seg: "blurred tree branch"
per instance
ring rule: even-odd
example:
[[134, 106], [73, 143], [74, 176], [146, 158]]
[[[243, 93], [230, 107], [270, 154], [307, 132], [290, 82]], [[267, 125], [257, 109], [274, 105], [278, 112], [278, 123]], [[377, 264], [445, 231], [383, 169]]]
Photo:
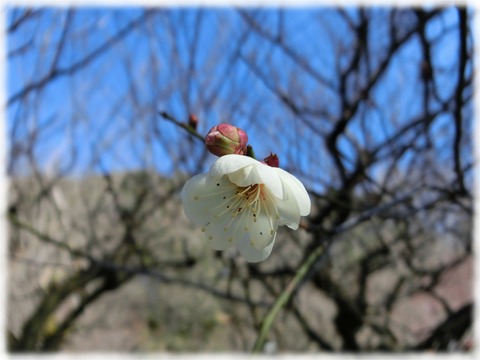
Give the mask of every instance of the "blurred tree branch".
[[[223, 11], [208, 9], [145, 9], [131, 13], [125, 10], [13, 8], [6, 23], [14, 91], [7, 94], [10, 188], [8, 217], [10, 232], [9, 255], [12, 280], [9, 286], [9, 302], [22, 311], [10, 311], [8, 326], [9, 348], [14, 351], [61, 351], [87, 309], [92, 308], [105, 295], [141, 278], [151, 299], [148, 311], [165, 311], [171, 317], [176, 311], [163, 307], [169, 300], [183, 317], [193, 317], [187, 328], [203, 326], [200, 336], [188, 333], [188, 343], [208, 347], [210, 330], [221, 323], [222, 346], [241, 351], [268, 351], [272, 344], [280, 351], [382, 351], [467, 349], [464, 339], [472, 327], [472, 300], [464, 289], [471, 285], [473, 190], [474, 159], [472, 155], [473, 85], [472, 11], [468, 8], [381, 8], [356, 7], [300, 10], [241, 8]], [[301, 222], [300, 231], [279, 231], [273, 255], [263, 264], [247, 264], [234, 252], [213, 252], [205, 247], [200, 233], [183, 218], [178, 194], [188, 174], [203, 172], [208, 157], [202, 133], [218, 122], [231, 121], [247, 131], [258, 153], [275, 149], [281, 158], [281, 166], [304, 181], [312, 198], [312, 214]], [[174, 287], [209, 296], [224, 315], [204, 322], [192, 320], [205, 313], [198, 302], [188, 314], [175, 303], [199, 301], [191, 295], [172, 300]], [[405, 319], [416, 315], [432, 321], [419, 331]], [[161, 330], [164, 335], [180, 322], [172, 319]], [[24, 311], [18, 299], [31, 297], [31, 307]], [[198, 128], [188, 125], [189, 114], [198, 115]], [[27, 63], [33, 67], [33, 78], [21, 73]], [[419, 314], [420, 304], [438, 313]], [[61, 276], [48, 275], [61, 265]], [[174, 131], [168, 122], [188, 133]], [[163, 347], [164, 336], [154, 342]], [[144, 332], [159, 336], [153, 328]], [[169, 293], [159, 301], [160, 291]]]

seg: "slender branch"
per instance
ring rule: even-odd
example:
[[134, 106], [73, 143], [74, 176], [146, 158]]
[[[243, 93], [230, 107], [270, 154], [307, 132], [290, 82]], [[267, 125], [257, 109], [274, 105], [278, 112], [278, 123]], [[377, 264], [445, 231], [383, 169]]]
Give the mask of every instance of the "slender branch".
[[316, 263], [318, 258], [324, 253], [324, 246], [320, 245], [315, 249], [299, 268], [295, 276], [277, 299], [266, 315], [263, 322], [252, 351], [253, 353], [257, 353], [261, 352], [269, 331], [276, 317], [280, 311], [292, 297], [302, 282], [304, 278]]
[[9, 25], [7, 29], [7, 33], [12, 33], [16, 31], [20, 25], [21, 25], [26, 21], [34, 17], [39, 15], [41, 11], [39, 10], [26, 9], [24, 13], [22, 14]]
[[185, 130], [194, 137], [204, 142], [204, 137], [201, 135], [194, 129], [186, 123], [181, 122], [176, 119], [165, 111], [163, 111], [159, 112], [160, 117], [161, 116], [165, 119], [184, 129]]
[[71, 75], [92, 63], [92, 62], [98, 58], [104, 53], [111, 49], [117, 43], [122, 40], [138, 26], [144, 23], [146, 19], [155, 12], [148, 10], [141, 16], [128, 24], [112, 37], [105, 41], [105, 42], [83, 58], [67, 67], [61, 68], [54, 67], [43, 77], [26, 85], [20, 90], [12, 95], [7, 101], [7, 106], [9, 106], [25, 97], [33, 91], [37, 91], [42, 89], [51, 82], [63, 76]]
[[467, 191], [464, 182], [461, 163], [461, 147], [463, 127], [462, 124], [463, 119], [462, 115], [463, 95], [463, 91], [465, 88], [465, 71], [468, 59], [467, 46], [467, 12], [465, 8], [458, 10], [459, 20], [459, 41], [460, 47], [459, 56], [458, 79], [457, 87], [455, 97], [455, 109], [454, 113], [455, 123], [454, 146], [454, 170], [457, 176], [458, 185], [460, 190], [464, 195]]

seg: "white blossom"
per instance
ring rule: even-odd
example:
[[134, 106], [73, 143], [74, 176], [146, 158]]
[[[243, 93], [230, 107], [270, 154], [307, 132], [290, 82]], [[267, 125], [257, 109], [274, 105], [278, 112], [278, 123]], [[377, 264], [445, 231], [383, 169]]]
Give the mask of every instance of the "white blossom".
[[185, 213], [191, 221], [201, 226], [210, 245], [217, 250], [224, 250], [235, 244], [247, 261], [252, 262], [262, 261], [268, 257], [273, 247], [278, 226], [285, 225], [293, 229], [297, 229], [300, 221], [299, 217], [309, 215], [311, 206], [310, 199], [302, 183], [292, 175], [282, 169], [269, 166], [249, 157], [235, 154], [219, 157], [210, 169], [208, 173], [196, 175], [185, 184], [181, 194], [184, 206]]

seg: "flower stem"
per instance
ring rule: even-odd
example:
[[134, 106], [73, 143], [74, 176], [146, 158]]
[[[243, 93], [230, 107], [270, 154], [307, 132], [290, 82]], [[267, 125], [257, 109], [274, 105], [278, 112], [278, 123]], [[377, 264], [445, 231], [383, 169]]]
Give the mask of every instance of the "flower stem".
[[258, 353], [262, 351], [268, 332], [278, 314], [285, 304], [289, 301], [304, 278], [309, 272], [316, 262], [317, 259], [323, 254], [324, 246], [320, 245], [315, 249], [305, 261], [301, 264], [294, 277], [276, 300], [275, 302], [268, 312], [264, 319], [255, 343], [252, 350], [252, 353]]

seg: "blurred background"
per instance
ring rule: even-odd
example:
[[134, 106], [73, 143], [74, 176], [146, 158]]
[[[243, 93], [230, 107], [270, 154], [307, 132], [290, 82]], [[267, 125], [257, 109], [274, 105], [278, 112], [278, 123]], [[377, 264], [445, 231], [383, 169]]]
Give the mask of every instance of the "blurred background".
[[[7, 215], [9, 224], [7, 329], [9, 351], [250, 352], [266, 313], [310, 253], [321, 245], [325, 249], [269, 330], [264, 352], [470, 351], [473, 345], [472, 318], [473, 62], [472, 9], [452, 7], [361, 7], [243, 8], [225, 6], [220, 8], [8, 7], [6, 14], [7, 66], [6, 118], [9, 186]], [[300, 179], [310, 193], [313, 209], [297, 232], [282, 227], [270, 258], [258, 264], [247, 264], [235, 249], [217, 253], [208, 246], [200, 230], [184, 217], [179, 193], [187, 178], [207, 170], [215, 159], [197, 139], [171, 121], [159, 115], [160, 111], [185, 124], [192, 113], [199, 118], [197, 131], [203, 135], [214, 125], [227, 121], [245, 130], [259, 160], [274, 152], [279, 155], [280, 166]]]

